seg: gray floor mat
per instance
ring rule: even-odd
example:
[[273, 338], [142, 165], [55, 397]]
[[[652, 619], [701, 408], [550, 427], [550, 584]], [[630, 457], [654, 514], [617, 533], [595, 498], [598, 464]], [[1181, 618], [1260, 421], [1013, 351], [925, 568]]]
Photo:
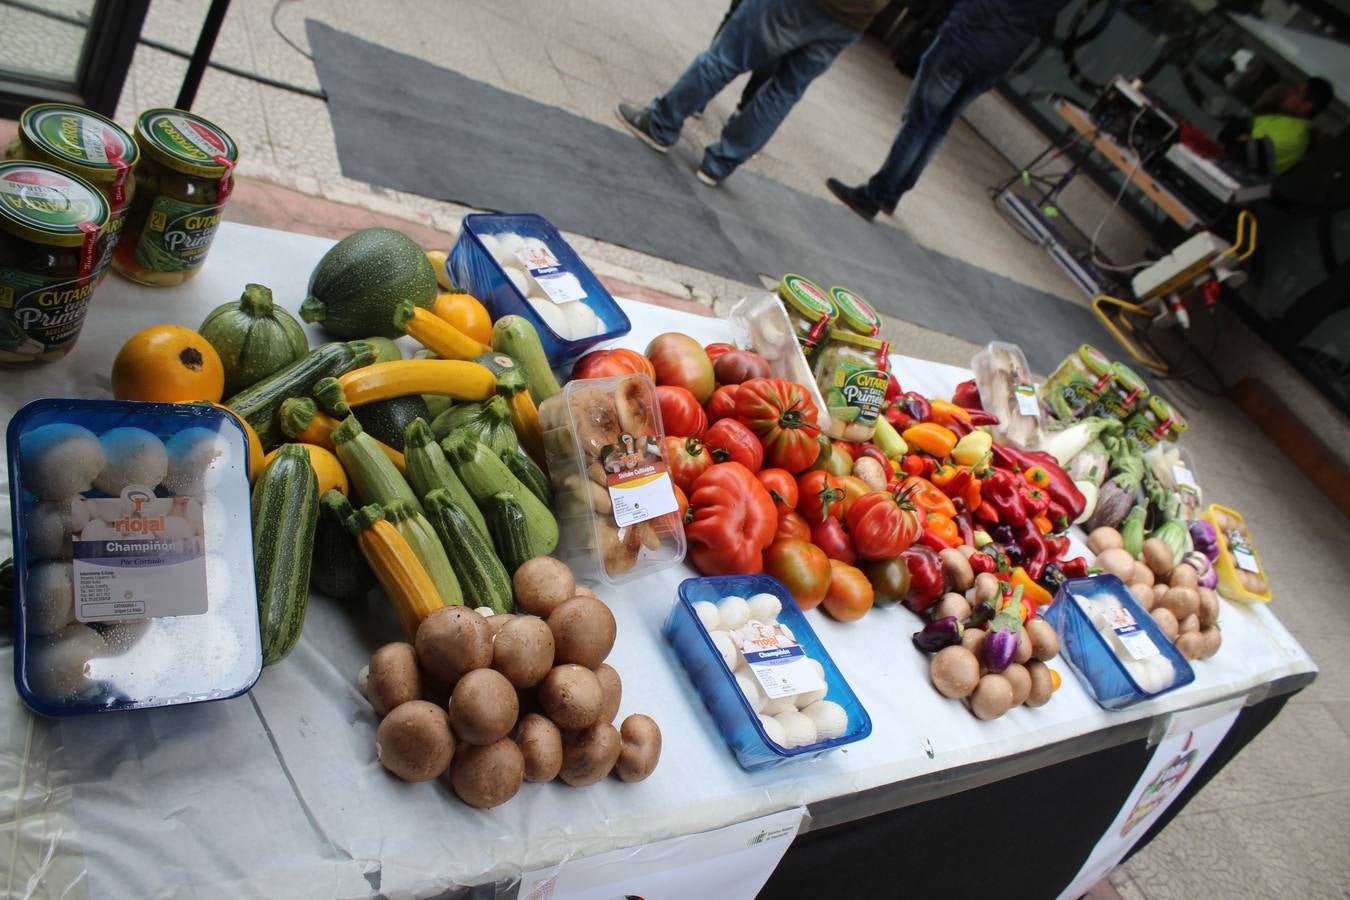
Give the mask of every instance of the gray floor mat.
[[741, 170], [715, 190], [699, 184], [692, 174], [697, 152], [683, 143], [663, 157], [625, 133], [307, 20], [306, 24], [318, 75], [327, 95], [342, 170], [347, 177], [407, 192], [490, 210], [538, 212], [561, 228], [745, 282], [794, 270], [825, 285], [844, 284], [871, 300], [882, 313], [977, 343], [1000, 339], [1021, 344], [1033, 368], [1045, 372], [1083, 341], [1113, 348], [1113, 341], [1085, 308], [919, 245], [899, 229], [863, 221], [835, 201], [809, 195], [752, 172]]

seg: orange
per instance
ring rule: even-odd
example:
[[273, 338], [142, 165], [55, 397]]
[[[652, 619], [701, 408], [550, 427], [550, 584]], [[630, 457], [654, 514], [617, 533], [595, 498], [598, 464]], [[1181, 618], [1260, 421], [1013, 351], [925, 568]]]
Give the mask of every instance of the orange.
[[432, 312], [439, 318], [451, 324], [464, 334], [485, 345], [491, 345], [492, 327], [492, 319], [486, 308], [474, 297], [465, 293], [442, 293], [437, 296], [433, 305]]
[[119, 351], [113, 365], [111, 382], [116, 399], [184, 403], [199, 400], [220, 402], [224, 387], [223, 365], [215, 349], [194, 330], [175, 325], [154, 325], [132, 335]]
[[[311, 466], [317, 478], [320, 497], [330, 489], [336, 489], [344, 496], [348, 494], [349, 486], [345, 471], [337, 457], [327, 449], [314, 444], [298, 443], [297, 445], [307, 452]], [[281, 448], [279, 447], [266, 454], [264, 465], [269, 464]]]

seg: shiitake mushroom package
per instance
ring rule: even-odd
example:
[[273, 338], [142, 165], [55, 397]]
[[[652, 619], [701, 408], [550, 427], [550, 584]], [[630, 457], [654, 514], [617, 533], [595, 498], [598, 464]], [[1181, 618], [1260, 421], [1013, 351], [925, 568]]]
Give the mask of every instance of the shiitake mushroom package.
[[22, 408], [8, 425], [8, 456], [15, 551], [17, 688], [27, 704], [40, 713], [58, 715], [175, 704], [235, 696], [249, 689], [262, 669], [251, 541], [247, 438], [236, 420], [215, 406], [43, 398]]

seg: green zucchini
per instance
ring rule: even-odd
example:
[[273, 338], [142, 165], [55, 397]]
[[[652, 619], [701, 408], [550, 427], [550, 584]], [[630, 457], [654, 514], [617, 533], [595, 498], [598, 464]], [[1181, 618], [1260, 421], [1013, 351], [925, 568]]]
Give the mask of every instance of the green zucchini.
[[493, 324], [491, 345], [493, 349], [510, 356], [523, 367], [527, 376], [531, 393], [537, 403], [541, 403], [559, 393], [561, 389], [552, 372], [549, 361], [542, 348], [537, 332], [528, 320], [518, 315], [505, 315]]
[[481, 402], [461, 403], [430, 421], [431, 432], [440, 440], [459, 427], [467, 427], [496, 454], [519, 447], [517, 436], [511, 424], [510, 409], [505, 399], [500, 396], [495, 396]]
[[537, 553], [531, 539], [526, 514], [521, 504], [510, 494], [504, 492], [494, 495], [488, 502], [488, 517], [498, 555], [506, 571], [513, 576], [517, 569], [528, 560], [547, 553]]
[[422, 508], [416, 495], [403, 476], [373, 438], [365, 433], [357, 419], [349, 416], [334, 430], [332, 435], [338, 457], [347, 473], [353, 489], [363, 503], [378, 503], [382, 505], [397, 499], [405, 500], [420, 512]]
[[552, 505], [552, 491], [550, 482], [548, 477], [534, 460], [518, 444], [515, 449], [502, 451], [498, 454], [508, 468], [537, 498], [547, 506]]
[[475, 608], [488, 606], [496, 613], [512, 612], [514, 604], [511, 578], [485, 534], [480, 533], [470, 517], [470, 509], [475, 515], [479, 512], [471, 501], [466, 505], [456, 499], [445, 488], [436, 488], [423, 498], [429, 520], [444, 546], [457, 575], [467, 604]]
[[485, 504], [493, 497], [502, 492], [515, 496], [524, 511], [531, 542], [535, 550], [534, 555], [548, 555], [556, 547], [558, 540], [557, 523], [548, 507], [515, 477], [507, 466], [467, 430], [459, 428], [442, 441], [442, 448], [474, 500], [481, 505]]
[[341, 339], [351, 339], [370, 334], [394, 338], [402, 333], [392, 325], [395, 308], [406, 299], [429, 310], [437, 293], [435, 273], [423, 250], [408, 236], [389, 228], [374, 227], [358, 231], [341, 240], [324, 255], [312, 273], [307, 296], [300, 308], [300, 316], [305, 322], [320, 323], [327, 332]]
[[309, 394], [317, 382], [326, 377], [334, 377], [356, 368], [371, 364], [375, 355], [375, 348], [360, 340], [344, 343], [338, 342], [321, 345], [290, 365], [228, 399], [225, 404], [251, 425], [266, 449], [282, 441], [282, 435], [276, 416], [284, 400]]
[[464, 605], [464, 597], [457, 577], [439, 537], [419, 508], [403, 500], [395, 499], [383, 504], [385, 516], [407, 543], [430, 577], [444, 605]]
[[431, 420], [427, 405], [420, 395], [415, 394], [379, 401], [355, 408], [352, 411], [366, 432], [376, 439], [400, 451], [404, 450], [404, 433], [407, 426], [415, 419]]
[[489, 535], [486, 522], [477, 505], [448, 461], [426, 422], [419, 419], [410, 423], [405, 432], [405, 461], [407, 480], [423, 503], [425, 510], [428, 496], [433, 490], [444, 489], [459, 506], [483, 539], [487, 539]]
[[358, 548], [353, 537], [343, 523], [343, 516], [352, 513], [351, 505], [339, 491], [331, 489], [320, 498], [320, 514], [316, 529], [309, 584], [319, 593], [334, 599], [346, 601], [360, 601], [376, 585], [376, 579]]
[[312, 554], [319, 510], [318, 482], [305, 450], [298, 445], [288, 444], [282, 446], [259, 477], [253, 489], [253, 550], [264, 666], [274, 664], [286, 656], [299, 639], [306, 612]]

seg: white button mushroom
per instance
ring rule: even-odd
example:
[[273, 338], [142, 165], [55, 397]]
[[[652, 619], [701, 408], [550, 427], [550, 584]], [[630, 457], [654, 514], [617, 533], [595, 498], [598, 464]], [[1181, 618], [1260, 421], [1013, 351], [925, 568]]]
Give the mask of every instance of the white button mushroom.
[[757, 678], [746, 669], [735, 673], [736, 683], [756, 713], [760, 713], [764, 708], [767, 698]]
[[[802, 709], [820, 700], [824, 699], [827, 693], [827, 687], [796, 695], [794, 699], [797, 708]], [[807, 656], [806, 660], [814, 669], [822, 684], [826, 684], [823, 667], [814, 659]]]
[[571, 331], [568, 320], [556, 303], [546, 298], [534, 296], [527, 298], [527, 302], [543, 322], [559, 336], [565, 339], [570, 339]]
[[711, 632], [719, 629], [720, 623], [720, 618], [717, 606], [709, 601], [696, 601], [691, 605], [705, 631]]
[[231, 460], [232, 452], [229, 443], [215, 430], [197, 426], [184, 429], [171, 437], [165, 443], [168, 460], [168, 467], [163, 483], [175, 495], [201, 495], [205, 489], [216, 486]]
[[504, 264], [504, 271], [507, 277], [522, 296], [528, 296], [530, 289], [530, 285], [528, 279], [518, 266], [511, 266]]
[[40, 499], [61, 501], [87, 490], [105, 466], [104, 451], [97, 437], [87, 429], [70, 423], [53, 423], [24, 432], [19, 439], [19, 457], [22, 486]]
[[764, 715], [759, 715], [758, 718], [769, 740], [781, 747], [788, 749], [792, 746], [788, 743], [787, 731], [784, 728], [775, 718]]
[[713, 643], [721, 655], [728, 669], [733, 671], [738, 668], [738, 652], [727, 633], [721, 630], [712, 632], [710, 636]]
[[71, 507], [68, 501], [40, 501], [30, 506], [25, 515], [25, 524], [29, 557], [36, 559], [54, 559], [64, 556], [63, 551], [69, 549], [68, 544], [72, 530]]
[[768, 593], [761, 593], [751, 596], [748, 601], [749, 618], [765, 623], [772, 623], [776, 620], [782, 609], [781, 601], [775, 595]]
[[745, 599], [733, 596], [728, 596], [721, 599], [718, 604], [719, 617], [722, 629], [730, 631], [743, 627], [750, 618], [749, 607]]
[[152, 489], [159, 485], [167, 474], [168, 456], [164, 443], [156, 436], [145, 429], [134, 427], [118, 427], [104, 433], [99, 439], [105, 458], [104, 468], [94, 480], [94, 485], [111, 497], [117, 497], [130, 484]]
[[847, 728], [847, 715], [845, 711], [839, 704], [826, 700], [819, 700], [803, 708], [801, 712], [814, 723], [819, 740], [828, 740], [842, 736]]
[[767, 699], [761, 712], [767, 715], [777, 715], [784, 712], [796, 712], [796, 707], [793, 697], [787, 697], [772, 699]]
[[25, 587], [25, 620], [28, 633], [44, 636], [55, 635], [75, 620], [72, 569], [69, 563], [54, 561], [36, 562], [29, 567]]
[[795, 709], [779, 713], [773, 716], [785, 730], [787, 743], [783, 746], [791, 748], [805, 746], [816, 743], [818, 739], [815, 723], [808, 717]]
[[25, 673], [31, 690], [39, 696], [51, 699], [90, 694], [97, 688], [91, 676], [91, 662], [105, 654], [107, 650], [105, 642], [97, 632], [82, 624], [74, 623], [50, 639], [35, 641], [30, 647], [25, 666]]
[[569, 333], [573, 339], [592, 335], [598, 333], [596, 329], [598, 318], [594, 312], [584, 301], [578, 300], [557, 304], [568, 324]]

